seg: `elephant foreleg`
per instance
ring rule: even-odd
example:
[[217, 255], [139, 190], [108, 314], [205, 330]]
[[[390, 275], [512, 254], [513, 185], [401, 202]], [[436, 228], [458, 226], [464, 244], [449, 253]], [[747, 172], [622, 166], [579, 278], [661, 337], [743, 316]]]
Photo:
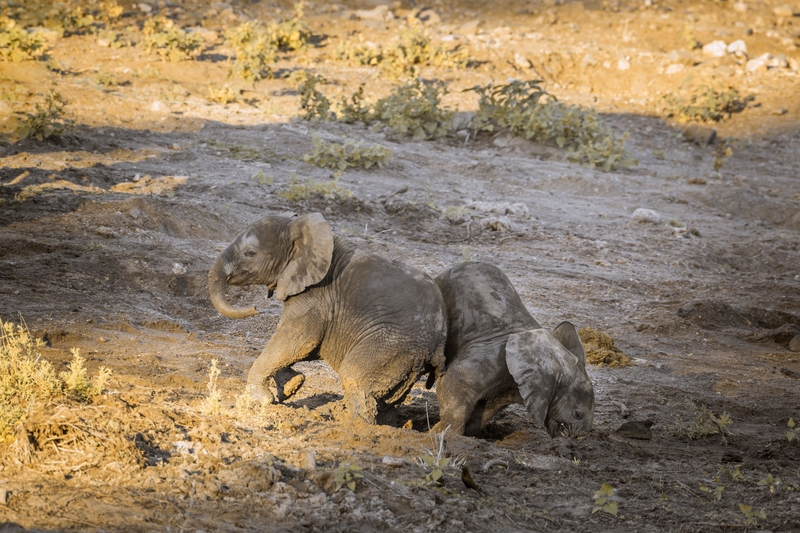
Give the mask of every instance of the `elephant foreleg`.
[[278, 399], [282, 400], [292, 395], [302, 384], [305, 376], [288, 367], [307, 358], [318, 347], [322, 334], [322, 326], [311, 321], [301, 321], [299, 326], [293, 321], [284, 316], [276, 331], [260, 355], [253, 364], [248, 374], [247, 383], [250, 387], [253, 395], [257, 400], [272, 402], [274, 398], [268, 387], [269, 380], [275, 378], [278, 391]]

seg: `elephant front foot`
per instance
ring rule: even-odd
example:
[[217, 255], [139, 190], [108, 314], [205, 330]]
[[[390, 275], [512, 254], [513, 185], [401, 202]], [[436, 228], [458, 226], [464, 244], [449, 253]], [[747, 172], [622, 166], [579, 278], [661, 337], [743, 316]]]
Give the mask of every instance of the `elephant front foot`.
[[305, 378], [304, 374], [295, 371], [291, 368], [286, 368], [279, 371], [275, 376], [275, 380], [277, 392], [277, 398], [279, 402], [283, 402], [294, 395], [301, 387], [304, 384]]
[[247, 388], [251, 396], [257, 403], [268, 404], [275, 403], [273, 393], [262, 383], [248, 383]]

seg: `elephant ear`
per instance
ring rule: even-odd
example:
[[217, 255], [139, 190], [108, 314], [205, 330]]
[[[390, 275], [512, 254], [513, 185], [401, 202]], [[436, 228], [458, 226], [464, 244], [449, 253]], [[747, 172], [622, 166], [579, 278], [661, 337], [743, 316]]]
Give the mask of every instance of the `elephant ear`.
[[517, 385], [525, 406], [537, 427], [545, 427], [549, 406], [555, 394], [558, 374], [562, 371], [558, 355], [558, 349], [563, 351], [563, 347], [559, 343], [551, 334], [543, 329], [536, 329], [509, 335], [506, 345], [506, 360], [507, 366]]
[[276, 298], [283, 301], [289, 297], [300, 293], [310, 286], [320, 282], [329, 271], [331, 264], [334, 244], [332, 230], [321, 214], [315, 213], [295, 218], [289, 225], [291, 244], [289, 261], [277, 279]]
[[576, 328], [573, 324], [567, 321], [563, 321], [554, 330], [553, 335], [564, 347], [577, 357], [579, 366], [585, 367], [586, 363], [586, 356], [585, 351]]

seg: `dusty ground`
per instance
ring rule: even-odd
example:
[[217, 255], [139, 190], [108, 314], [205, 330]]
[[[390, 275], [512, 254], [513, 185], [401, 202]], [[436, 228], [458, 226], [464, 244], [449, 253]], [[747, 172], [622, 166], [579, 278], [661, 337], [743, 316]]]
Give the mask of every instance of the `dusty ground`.
[[[462, 46], [479, 64], [466, 70], [421, 69], [423, 78], [446, 80], [453, 89], [446, 102], [466, 114], [475, 109], [475, 95], [458, 91], [479, 83], [542, 76], [560, 100], [595, 106], [617, 133], [630, 132], [627, 148], [640, 164], [629, 171], [604, 173], [567, 162], [562, 151], [501, 135], [414, 142], [350, 125], [298, 121], [298, 96], [283, 78], [243, 86], [242, 102], [223, 106], [206, 100], [208, 85], [227, 83], [229, 51], [218, 41], [199, 60], [163, 64], [137, 47], [105, 48], [89, 35], [61, 38], [50, 53], [60, 67], [48, 70], [45, 62], [0, 63], [0, 104], [7, 140], [0, 150], [0, 319], [24, 321], [49, 343], [44, 356], [63, 366], [73, 346], [82, 349], [92, 371], [103, 364], [114, 371], [108, 393], [93, 404], [52, 406], [26, 421], [28, 450], [6, 445], [0, 464], [0, 520], [42, 530], [217, 531], [703, 531], [800, 530], [800, 444], [786, 440], [789, 417], [800, 418], [800, 354], [787, 348], [800, 329], [800, 77], [797, 71], [800, 17], [777, 17], [772, 2], [747, 2], [744, 11], [728, 2], [574, 3], [451, 1], [429, 3], [442, 18], [428, 29]], [[425, 430], [438, 419], [435, 394], [418, 385], [400, 415], [414, 427], [364, 427], [347, 416], [336, 375], [323, 363], [300, 363], [308, 382], [289, 403], [240, 417], [232, 408], [250, 365], [278, 323], [280, 304], [262, 300], [265, 290], [233, 291], [241, 302], [261, 301], [265, 314], [239, 322], [220, 317], [208, 300], [205, 275], [216, 254], [250, 221], [287, 210], [324, 213], [333, 228], [366, 249], [435, 273], [465, 259], [491, 261], [507, 272], [535, 317], [549, 328], [565, 319], [609, 333], [635, 364], [622, 369], [590, 368], [596, 388], [596, 427], [585, 439], [552, 439], [529, 423], [522, 408], [511, 408], [494, 420], [480, 438], [446, 436], [447, 453], [465, 461], [484, 496], [464, 487], [456, 470], [446, 470], [444, 487], [429, 486], [418, 460], [433, 446]], [[378, 42], [391, 40], [411, 5], [394, 6], [397, 20], [378, 24], [359, 21], [349, 10], [374, 6], [349, 2], [340, 8], [319, 2], [305, 11], [317, 44], [305, 52], [282, 54], [277, 72], [309, 68], [326, 75], [330, 97], [365, 83], [369, 94], [387, 95], [392, 81], [370, 68], [348, 67], [329, 59], [338, 41], [357, 31]], [[391, 147], [394, 162], [380, 170], [347, 170], [340, 180], [355, 196], [344, 203], [313, 199], [292, 203], [278, 196], [293, 175], [325, 181], [331, 173], [302, 162], [314, 132], [329, 140], [365, 140]], [[751, 99], [746, 109], [715, 126], [734, 152], [715, 173], [715, 149], [684, 142], [679, 126], [656, 115], [661, 93], [690, 92], [705, 84], [732, 86]], [[17, 120], [52, 83], [56, 82], [78, 127], [60, 140], [12, 142]], [[185, 2], [165, 6], [181, 26], [203, 25], [215, 32], [255, 15], [270, 20], [290, 15], [291, 6], [245, 2], [215, 6]], [[786, 54], [789, 65], [750, 73], [736, 57], [710, 58], [697, 49], [678, 61], [672, 51], [685, 50], [687, 33], [702, 43], [743, 38], [750, 56]], [[511, 229], [482, 229], [482, 221], [499, 214], [473, 209], [470, 223], [452, 224], [440, 216], [446, 208], [476, 202], [524, 202], [531, 216], [509, 215]], [[705, 409], [731, 416], [730, 435], [688, 440], [675, 429], [691, 422]], [[220, 360], [223, 409], [215, 415], [202, 411], [211, 359]], [[355, 491], [333, 489], [332, 472], [342, 461], [364, 468]], [[602, 483], [614, 486], [619, 515], [591, 511]], [[636, 208], [654, 209], [676, 225], [632, 221]], [[653, 422], [649, 441], [628, 430], [617, 431], [624, 422]], [[140, 24], [146, 14], [126, 3], [125, 24]], [[749, 521], [740, 503], [767, 517]], [[97, 83], [104, 72], [117, 78], [109, 88]], [[520, 52], [534, 67], [514, 60]], [[54, 183], [56, 189], [24, 189]]]

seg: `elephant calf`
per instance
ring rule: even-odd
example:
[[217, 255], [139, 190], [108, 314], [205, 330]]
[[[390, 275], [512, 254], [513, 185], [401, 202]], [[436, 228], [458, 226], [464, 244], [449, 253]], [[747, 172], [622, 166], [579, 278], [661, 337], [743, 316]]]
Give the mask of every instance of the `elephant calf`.
[[375, 423], [378, 412], [401, 403], [420, 375], [430, 372], [435, 376], [444, 365], [445, 317], [442, 296], [433, 279], [423, 272], [399, 262], [393, 262], [360, 250], [344, 239], [335, 235], [320, 213], [294, 218], [268, 216], [254, 223], [244, 231], [218, 256], [209, 273], [209, 290], [212, 302], [219, 312], [229, 318], [241, 318], [258, 314], [257, 309], [234, 307], [225, 301], [224, 292], [226, 285], [265, 285], [271, 295], [284, 302], [282, 315], [276, 331], [250, 369], [247, 382], [256, 398], [274, 400], [267, 384], [272, 377], [276, 379], [279, 401], [290, 395], [302, 384], [303, 376], [288, 368], [295, 362], [322, 358], [338, 373], [350, 408], [368, 422]]
[[586, 359], [584, 350], [575, 327], [570, 322], [562, 322], [551, 335], [529, 314], [511, 283], [502, 271], [491, 265], [483, 263], [463, 263], [444, 272], [436, 278], [444, 299], [447, 313], [448, 329], [445, 351], [446, 363], [444, 374], [437, 380], [437, 394], [441, 418], [437, 430], [449, 427], [459, 434], [477, 435], [490, 418], [511, 403], [523, 403], [537, 427], [545, 427], [551, 436], [584, 432], [592, 428], [594, 407], [594, 390], [585, 367]]

